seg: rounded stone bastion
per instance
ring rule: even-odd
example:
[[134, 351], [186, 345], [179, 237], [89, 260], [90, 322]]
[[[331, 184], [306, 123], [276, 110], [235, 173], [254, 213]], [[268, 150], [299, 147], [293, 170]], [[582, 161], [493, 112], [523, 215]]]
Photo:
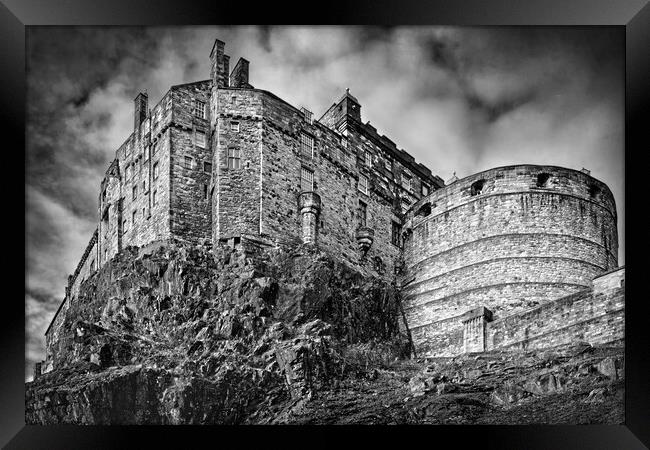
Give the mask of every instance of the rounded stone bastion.
[[452, 356], [463, 352], [463, 328], [461, 316], [472, 309], [484, 307], [491, 311], [495, 320], [590, 287], [594, 277], [616, 267], [618, 246], [616, 209], [612, 193], [605, 184], [581, 171], [551, 166], [519, 165], [492, 169], [469, 176], [433, 192], [413, 205], [406, 215], [403, 228], [404, 248], [404, 269], [402, 277], [404, 313], [418, 356]]

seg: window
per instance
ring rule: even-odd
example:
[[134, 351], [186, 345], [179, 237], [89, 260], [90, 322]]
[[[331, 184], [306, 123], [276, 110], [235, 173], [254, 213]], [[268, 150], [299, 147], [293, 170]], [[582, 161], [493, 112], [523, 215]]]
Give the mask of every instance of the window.
[[359, 227], [366, 227], [367, 225], [367, 207], [366, 203], [360, 200], [359, 203]]
[[230, 130], [233, 132], [239, 132], [240, 130], [240, 122], [236, 121], [231, 121], [230, 124]]
[[305, 133], [301, 133], [300, 139], [300, 143], [301, 153], [305, 156], [309, 157], [313, 157], [313, 138], [309, 135]]
[[129, 165], [126, 167], [125, 174], [125, 180], [129, 180], [131, 176], [131, 165]]
[[600, 187], [595, 184], [590, 184], [589, 187], [589, 193], [591, 198], [594, 199], [598, 199], [601, 191]]
[[427, 196], [429, 193], [429, 188], [426, 184], [422, 183], [421, 188], [422, 196]]
[[403, 173], [402, 176], [402, 183], [403, 187], [409, 191], [412, 191], [412, 178], [408, 175]]
[[372, 155], [370, 152], [366, 151], [365, 152], [365, 163], [368, 167], [372, 167]]
[[401, 228], [400, 224], [394, 221], [392, 221], [391, 234], [391, 243], [396, 246], [400, 248], [400, 238]]
[[154, 190], [152, 196], [152, 201], [153, 205], [157, 205], [157, 192], [158, 191]]
[[204, 132], [200, 131], [196, 131], [195, 136], [195, 144], [200, 147], [202, 148], [206, 148], [206, 135]]
[[359, 175], [358, 186], [358, 190], [367, 195], [368, 191], [368, 181], [366, 177], [362, 175]]
[[241, 153], [239, 148], [229, 148], [228, 151], [228, 168], [231, 169], [240, 169], [241, 165]]
[[206, 173], [211, 173], [212, 171], [212, 164], [209, 162], [204, 162], [203, 165], [203, 171]]
[[154, 155], [157, 153], [160, 141], [158, 141], [152, 146], [152, 150], [151, 154]]
[[537, 175], [537, 179], [536, 186], [541, 188], [547, 186], [547, 183], [550, 177], [550, 174], [546, 173], [541, 173]]
[[122, 229], [123, 227], [123, 232], [126, 232], [128, 228], [128, 224], [127, 219], [123, 219], [123, 224]]
[[137, 196], [137, 187], [135, 184], [132, 189], [132, 200], [136, 200]]
[[208, 199], [208, 186], [207, 184], [203, 184], [203, 195], [205, 199]]
[[195, 100], [193, 108], [193, 115], [202, 119], [205, 119], [206, 107], [206, 103], [198, 100]]
[[192, 165], [193, 161], [191, 157], [187, 156], [185, 156], [184, 159], [183, 167], [186, 169], [192, 169]]
[[144, 156], [144, 161], [147, 161], [149, 159], [151, 151], [149, 146], [145, 149]]
[[132, 226], [135, 227], [136, 211], [135, 209], [132, 213]]
[[384, 166], [386, 170], [391, 171], [392, 171], [392, 164], [390, 159], [386, 158], [384, 160]]
[[146, 185], [146, 180], [144, 180], [142, 185], [142, 189], [143, 193], [146, 193], [147, 192]]
[[426, 217], [427, 216], [431, 214], [432, 208], [431, 204], [429, 203], [424, 203], [419, 209], [416, 214], [416, 216]]
[[142, 216], [143, 218], [146, 217], [146, 210], [143, 206], [142, 211]]
[[300, 108], [302, 114], [305, 121], [311, 124], [312, 122], [313, 124], [313, 118], [312, 112], [307, 109], [303, 107]]
[[301, 192], [308, 192], [313, 191], [313, 177], [314, 173], [310, 170], [303, 167], [301, 169]]
[[480, 195], [483, 191], [485, 180], [482, 179], [475, 182], [471, 185], [470, 190], [470, 194], [473, 196]]
[[159, 172], [158, 162], [155, 162], [153, 166], [153, 178], [154, 180], [158, 178]]
[[411, 202], [410, 200], [406, 198], [402, 198], [401, 200], [402, 210], [405, 212], [410, 208]]

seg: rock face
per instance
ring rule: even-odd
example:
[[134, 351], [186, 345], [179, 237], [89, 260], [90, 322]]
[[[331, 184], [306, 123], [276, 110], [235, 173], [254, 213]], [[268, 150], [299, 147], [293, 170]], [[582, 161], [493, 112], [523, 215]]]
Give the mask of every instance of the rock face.
[[[183, 424], [298, 423], [540, 423], [622, 423], [623, 349], [600, 349], [582, 346], [532, 353], [488, 353], [423, 361], [409, 359], [410, 341], [399, 332], [400, 300], [394, 285], [385, 278], [350, 267], [310, 247], [238, 250], [220, 246], [213, 253], [204, 248], [169, 244], [145, 254], [128, 248], [81, 285], [78, 300], [70, 305], [51, 345], [54, 369], [26, 385], [26, 422], [32, 424]], [[556, 415], [558, 407], [568, 412]]]
[[379, 346], [389, 359], [408, 355], [408, 341], [398, 333], [398, 300], [394, 286], [383, 279], [350, 268], [309, 247], [274, 250], [235, 250], [222, 246], [213, 253], [203, 248], [172, 245], [159, 248], [149, 255], [139, 255], [136, 249], [127, 250], [81, 285], [78, 300], [70, 305], [52, 348], [54, 370], [27, 384], [26, 417], [28, 423], [128, 424], [133, 423], [188, 424], [211, 423], [241, 423], [273, 414], [274, 405], [309, 397], [316, 390], [345, 376], [344, 349], [356, 345]]

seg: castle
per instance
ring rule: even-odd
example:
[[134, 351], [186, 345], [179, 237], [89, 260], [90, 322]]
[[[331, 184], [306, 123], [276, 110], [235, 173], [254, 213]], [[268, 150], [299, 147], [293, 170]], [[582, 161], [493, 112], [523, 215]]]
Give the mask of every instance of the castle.
[[452, 356], [461, 353], [495, 349], [538, 348], [579, 340], [605, 344], [622, 344], [624, 333], [624, 268], [617, 268], [617, 219], [613, 196], [608, 187], [585, 172], [556, 167], [527, 165], [497, 168], [446, 183], [361, 118], [361, 103], [348, 91], [316, 121], [306, 108], [298, 109], [269, 92], [253, 87], [249, 82], [249, 62], [241, 57], [231, 72], [223, 41], [216, 40], [210, 54], [211, 72], [208, 80], [172, 86], [157, 104], [149, 109], [147, 94], [140, 93], [135, 99], [133, 132], [119, 148], [100, 185], [96, 229], [74, 273], [69, 277], [65, 297], [46, 333], [47, 359], [51, 359], [51, 345], [68, 304], [75, 301], [81, 283], [127, 246], [141, 247], [160, 241], [178, 241], [196, 245], [275, 245], [297, 243], [316, 245], [353, 265], [381, 276], [396, 277], [403, 297], [404, 329], [411, 336], [417, 356]]

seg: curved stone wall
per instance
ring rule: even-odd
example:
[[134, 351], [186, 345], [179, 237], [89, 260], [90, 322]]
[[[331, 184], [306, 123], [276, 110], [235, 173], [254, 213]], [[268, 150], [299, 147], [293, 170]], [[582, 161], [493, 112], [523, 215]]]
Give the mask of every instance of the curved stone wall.
[[583, 172], [552, 166], [521, 165], [491, 169], [465, 178], [434, 192], [414, 205], [407, 214], [404, 229], [404, 254], [405, 270], [402, 278], [405, 316], [417, 349], [422, 356], [450, 356], [461, 352], [462, 325], [459, 316], [472, 309], [483, 306], [492, 311], [495, 320], [533, 307], [543, 303], [590, 287], [593, 277], [616, 267], [618, 246], [616, 209], [612, 194], [606, 185]]

